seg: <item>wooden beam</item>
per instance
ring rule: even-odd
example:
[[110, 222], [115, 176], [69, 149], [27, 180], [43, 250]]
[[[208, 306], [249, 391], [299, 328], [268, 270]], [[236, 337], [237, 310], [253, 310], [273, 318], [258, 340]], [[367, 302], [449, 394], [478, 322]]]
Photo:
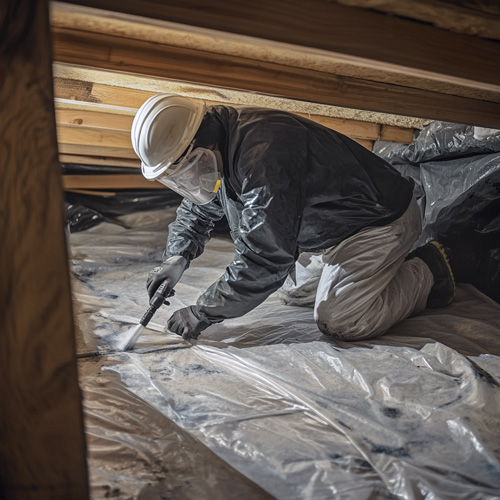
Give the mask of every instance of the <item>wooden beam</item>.
[[56, 109], [56, 120], [58, 125], [73, 126], [79, 128], [87, 127], [95, 129], [102, 129], [116, 131], [125, 131], [130, 133], [133, 117], [133, 116], [116, 115], [109, 113], [103, 113], [84, 110]]
[[118, 158], [99, 156], [69, 154], [59, 154], [59, 161], [62, 163], [89, 165], [94, 165], [111, 166], [120, 167], [139, 168], [141, 167], [139, 159], [135, 159]]
[[[55, 79], [55, 95], [74, 95], [88, 100], [88, 102], [80, 101], [64, 101], [61, 108], [61, 98], [56, 98], [59, 148], [65, 159], [60, 161], [99, 165], [140, 167], [140, 163], [132, 149], [130, 139], [130, 127], [136, 108], [127, 108], [127, 114], [120, 113], [115, 114], [116, 105], [102, 102], [95, 104], [96, 95], [103, 96], [110, 103], [127, 102], [131, 105], [141, 103], [153, 93], [138, 92], [134, 89], [97, 85], [87, 82], [71, 81]], [[344, 134], [371, 150], [373, 146], [373, 141], [382, 138], [402, 142], [411, 142], [414, 130], [401, 127], [387, 127], [382, 135], [382, 127], [376, 123], [301, 113], [296, 113]], [[95, 108], [97, 112], [93, 113], [87, 109], [89, 101]], [[207, 104], [217, 104], [208, 100]], [[80, 92], [85, 88], [85, 93]]]
[[[96, 104], [77, 101], [55, 99], [57, 125], [63, 126], [72, 126], [78, 128], [103, 129], [130, 133], [133, 118], [137, 112], [137, 108], [127, 108], [127, 114], [114, 111], [118, 109], [126, 109], [101, 103]], [[376, 123], [325, 116], [308, 113], [294, 113], [350, 136], [374, 140], [380, 138], [380, 125]], [[90, 89], [94, 84], [87, 82], [73, 82], [75, 86], [83, 86]], [[117, 94], [124, 92], [120, 87], [113, 87], [113, 92]], [[215, 105], [221, 103], [204, 100], [207, 105]], [[58, 88], [61, 82], [56, 78], [55, 84]], [[393, 127], [393, 129], [412, 130], [401, 127]], [[123, 100], [127, 100], [126, 96]]]
[[79, 128], [71, 126], [59, 125], [57, 129], [59, 148], [60, 153], [70, 154], [98, 156], [105, 156], [122, 158], [137, 159], [136, 155], [132, 148], [130, 137], [130, 133], [122, 131], [109, 130], [89, 128]]
[[382, 125], [379, 140], [406, 143], [412, 143], [414, 136], [414, 129], [405, 129], [400, 127], [396, 127], [387, 125]]
[[95, 104], [118, 107], [123, 107], [127, 106], [136, 110], [150, 97], [156, 93], [153, 91], [136, 89], [129, 87], [118, 86], [96, 83], [89, 81], [55, 77], [54, 80], [54, 91], [57, 103], [60, 99], [67, 100], [77, 101], [81, 103]]
[[[56, 98], [56, 116], [61, 144], [72, 144], [115, 147], [124, 145], [126, 149], [130, 149], [129, 141], [123, 134], [113, 135], [106, 139], [108, 132], [123, 132], [129, 135], [133, 118], [137, 110], [132, 107], [127, 115], [121, 113], [115, 114], [116, 107], [100, 103], [95, 113], [87, 108], [87, 103], [80, 101], [73, 101], [69, 109], [65, 103], [64, 108], [60, 108], [60, 100]], [[381, 126], [376, 123], [338, 118], [304, 113], [294, 113], [354, 138], [373, 140], [381, 139]], [[413, 135], [413, 129], [391, 126], [393, 140], [399, 142], [406, 142], [407, 137]], [[130, 91], [119, 87], [109, 88], [106, 93], [108, 96], [126, 94], [120, 98], [116, 100], [130, 100], [127, 96]], [[76, 87], [92, 88], [94, 84], [72, 81]], [[55, 79], [56, 93], [60, 92], [60, 80]], [[68, 89], [68, 82], [64, 82], [63, 92]], [[204, 101], [207, 105], [219, 103], [209, 101]], [[75, 128], [70, 135], [68, 131], [70, 127]], [[103, 133], [98, 133], [101, 128]], [[140, 96], [142, 100], [146, 96]], [[120, 137], [117, 142], [116, 137]]]
[[63, 217], [63, 201], [57, 152], [49, 38], [48, 6], [46, 0], [34, 1], [3, 0], [0, 15], [2, 34], [0, 41], [0, 97], [2, 146], [0, 150], [0, 211], [2, 215], [2, 237], [0, 295], [0, 393], [3, 397], [0, 413], [0, 498], [12, 500], [88, 499], [88, 489], [86, 457], [80, 390], [78, 386], [70, 284]]
[[352, 138], [353, 140], [361, 145], [371, 151], [373, 148], [373, 141], [365, 139], [356, 138]]
[[63, 185], [65, 190], [78, 190], [111, 189], [167, 189], [164, 185], [156, 181], [149, 181], [141, 175], [129, 174], [119, 174], [105, 175], [63, 175]]
[[[54, 29], [64, 29], [94, 33], [102, 33], [112, 36], [152, 42], [156, 44], [183, 47], [263, 62], [271, 62], [288, 66], [315, 70], [339, 76], [352, 77], [465, 97], [471, 97], [477, 99], [499, 101], [498, 89], [496, 93], [459, 82], [452, 83], [448, 77], [444, 82], [433, 76], [422, 74], [411, 74], [395, 66], [375, 66], [368, 61], [353, 61], [343, 55], [324, 51], [303, 50], [299, 47], [283, 44], [279, 44], [247, 37], [239, 37], [225, 33], [215, 33], [209, 30], [197, 30], [188, 26], [181, 27], [168, 22], [109, 12], [96, 9], [53, 2], [51, 12], [51, 22]], [[95, 81], [97, 71], [94, 70], [94, 77], [89, 79]], [[366, 0], [376, 2], [385, 0]], [[89, 80], [83, 76], [78, 79]], [[227, 94], [228, 88], [223, 93]]]
[[433, 25], [437, 27], [469, 35], [476, 35], [485, 38], [500, 40], [500, 8], [498, 0], [491, 0], [490, 6], [485, 5], [487, 0], [480, 0], [475, 2], [454, 0], [333, 0], [338, 3], [352, 7], [357, 7], [374, 9], [380, 12], [396, 15], [411, 19], [422, 21]]
[[250, 3], [245, 0], [235, 0], [229, 3], [223, 0], [211, 0], [209, 10], [205, 4], [180, 0], [150, 0], [134, 1], [112, 0], [70, 0], [71, 3], [160, 20], [227, 33], [294, 45], [301, 49], [324, 51], [342, 55], [368, 67], [397, 66], [408, 74], [426, 73], [447, 82], [462, 80], [476, 86], [500, 86], [500, 74], [497, 70], [497, 62], [500, 58], [500, 44], [446, 31], [421, 23], [386, 15], [365, 9], [345, 6], [325, 0], [258, 0]]
[[[179, 47], [175, 47], [105, 35], [55, 28], [53, 32], [54, 57], [56, 61], [118, 71], [124, 71], [164, 78], [226, 87], [284, 97], [339, 106], [463, 123], [500, 128], [500, 102], [493, 102], [348, 77], [340, 77], [319, 71], [217, 54]], [[95, 90], [91, 86], [81, 88], [76, 98], [81, 101]], [[130, 101], [118, 105], [132, 107]], [[98, 98], [93, 102], [103, 102]]]

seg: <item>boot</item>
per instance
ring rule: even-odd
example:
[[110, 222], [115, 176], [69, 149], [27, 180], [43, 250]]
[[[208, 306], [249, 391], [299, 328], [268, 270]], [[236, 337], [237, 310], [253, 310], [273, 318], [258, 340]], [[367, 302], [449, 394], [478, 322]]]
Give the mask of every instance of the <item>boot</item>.
[[426, 308], [436, 308], [443, 307], [451, 303], [455, 295], [455, 281], [445, 248], [438, 241], [431, 241], [411, 252], [407, 257], [406, 260], [417, 257], [421, 259], [428, 266], [434, 277], [434, 283], [427, 300]]

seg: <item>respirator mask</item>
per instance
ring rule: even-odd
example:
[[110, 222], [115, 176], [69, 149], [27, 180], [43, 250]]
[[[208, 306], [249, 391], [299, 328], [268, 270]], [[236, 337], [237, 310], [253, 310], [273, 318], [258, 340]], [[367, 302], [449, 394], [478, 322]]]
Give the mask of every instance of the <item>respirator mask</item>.
[[214, 199], [221, 185], [221, 177], [217, 167], [217, 160], [213, 151], [203, 148], [195, 148], [191, 145], [184, 157], [172, 165], [168, 170], [168, 174], [162, 176], [157, 179], [165, 185], [197, 205], [203, 205], [208, 203]]

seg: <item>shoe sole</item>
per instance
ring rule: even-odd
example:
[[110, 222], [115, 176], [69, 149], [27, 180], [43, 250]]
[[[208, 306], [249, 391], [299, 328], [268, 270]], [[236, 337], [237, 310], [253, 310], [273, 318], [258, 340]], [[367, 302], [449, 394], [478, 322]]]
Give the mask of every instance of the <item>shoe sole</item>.
[[454, 275], [451, 267], [449, 261], [448, 257], [444, 248], [440, 243], [434, 240], [429, 242], [431, 244], [435, 246], [441, 254], [444, 259], [445, 262], [449, 273], [451, 277], [453, 288], [452, 294], [450, 298], [446, 304], [450, 304], [453, 300], [455, 296], [456, 292], [456, 288]]

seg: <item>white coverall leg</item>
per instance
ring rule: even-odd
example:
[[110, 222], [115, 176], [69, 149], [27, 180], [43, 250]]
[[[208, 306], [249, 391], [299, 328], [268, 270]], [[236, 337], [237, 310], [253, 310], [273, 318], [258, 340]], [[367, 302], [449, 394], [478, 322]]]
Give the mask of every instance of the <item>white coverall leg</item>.
[[385, 226], [366, 228], [335, 246], [325, 250], [322, 254], [301, 254], [295, 266], [295, 280], [290, 275], [279, 292], [282, 302], [291, 305], [314, 307], [314, 318], [323, 333], [345, 340], [359, 340], [378, 336], [386, 332], [391, 326], [413, 314], [417, 314], [425, 308], [427, 298], [434, 282], [433, 276], [427, 265], [419, 258], [404, 260], [422, 231], [421, 217], [417, 202], [413, 199], [407, 211], [397, 220]]

